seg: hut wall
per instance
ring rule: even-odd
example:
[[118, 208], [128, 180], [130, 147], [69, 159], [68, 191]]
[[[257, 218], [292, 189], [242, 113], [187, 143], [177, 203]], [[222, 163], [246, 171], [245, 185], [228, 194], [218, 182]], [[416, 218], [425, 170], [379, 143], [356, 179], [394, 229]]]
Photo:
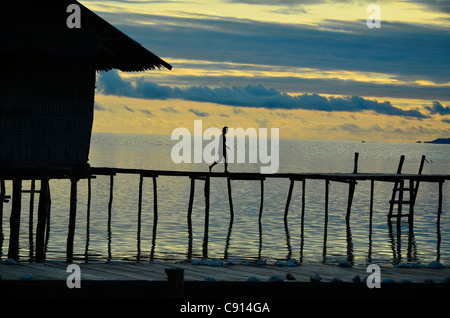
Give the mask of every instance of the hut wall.
[[24, 62], [10, 63], [3, 65], [2, 74], [0, 78], [0, 169], [19, 168], [26, 168], [77, 169], [87, 165], [93, 118], [93, 111], [95, 84], [95, 68], [89, 63], [75, 60], [59, 61], [34, 58]]

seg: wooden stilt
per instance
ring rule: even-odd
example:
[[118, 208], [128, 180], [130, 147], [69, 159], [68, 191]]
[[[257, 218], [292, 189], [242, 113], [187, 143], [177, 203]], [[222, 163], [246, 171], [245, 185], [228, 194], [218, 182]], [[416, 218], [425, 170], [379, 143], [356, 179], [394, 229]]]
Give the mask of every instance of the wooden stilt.
[[143, 187], [143, 176], [141, 173], [139, 181], [138, 206], [138, 211], [137, 238], [137, 259], [138, 263], [140, 261], [141, 241], [141, 222], [142, 216], [141, 218], [142, 212], [142, 199], [143, 193], [142, 195]]
[[38, 207], [38, 215], [36, 233], [36, 262], [45, 262], [45, 248], [44, 250], [45, 242], [45, 231], [48, 220], [48, 216], [50, 207], [50, 199], [49, 184], [49, 180], [44, 179], [40, 181], [41, 186]]
[[5, 180], [0, 180], [0, 250], [2, 247], [4, 238], [3, 229], [3, 221], [2, 223], [3, 217], [3, 204], [6, 202], [8, 202], [6, 194], [6, 191]]
[[440, 249], [441, 243], [441, 239], [440, 220], [442, 212], [442, 203], [443, 199], [442, 195], [443, 189], [443, 185], [444, 181], [440, 179], [439, 184], [439, 188], [438, 193], [439, 191], [438, 208], [437, 214], [436, 229], [437, 239], [436, 248], [437, 254], [436, 261], [440, 262], [440, 256], [441, 254]]
[[264, 198], [264, 180], [266, 179], [261, 179], [260, 182], [260, 200], [259, 217], [259, 222], [261, 222], [262, 218]]
[[191, 176], [190, 181], [191, 185], [190, 186], [190, 192], [188, 210], [187, 216], [188, 232], [188, 253], [187, 258], [190, 260], [192, 257], [192, 253], [193, 245], [192, 247], [193, 242], [192, 223], [192, 216], [193, 204], [195, 192], [195, 178]]
[[410, 197], [409, 210], [408, 219], [409, 227], [409, 231], [412, 235], [414, 216], [414, 211], [415, 195], [416, 197], [414, 182], [411, 178], [409, 181], [409, 193]]
[[91, 177], [89, 177], [87, 181], [88, 181], [88, 188], [87, 199], [86, 218], [86, 235], [85, 254], [85, 260], [87, 263], [88, 259], [89, 251], [90, 229], [90, 212], [91, 200], [92, 192]]
[[403, 210], [403, 202], [404, 184], [404, 180], [400, 180], [399, 183], [399, 200], [398, 204], [397, 221], [397, 226], [398, 234], [400, 233], [401, 227], [401, 218]]
[[358, 163], [359, 153], [357, 152], [355, 153], [354, 162], [354, 169], [353, 173], [358, 173]]
[[21, 207], [22, 181], [22, 180], [16, 178], [13, 182], [12, 199], [12, 203], [10, 221], [10, 237], [8, 253], [8, 257], [16, 261], [19, 261], [19, 239], [20, 229]]
[[191, 224], [192, 226], [192, 216], [193, 204], [195, 192], [195, 178], [190, 178], [191, 183], [190, 188], [190, 193], [188, 209], [187, 218], [188, 216], [188, 224]]
[[204, 194], [205, 198], [205, 219], [204, 230], [203, 251], [203, 258], [207, 258], [208, 252], [208, 246], [209, 226], [209, 218], [210, 198], [210, 178], [208, 175], [205, 180]]
[[154, 257], [156, 242], [157, 227], [158, 221], [158, 196], [156, 176], [152, 176], [153, 186], [153, 214], [154, 218], [153, 221], [152, 242], [152, 246], [150, 256], [150, 261], [154, 261]]
[[369, 228], [370, 232], [369, 232], [371, 235], [372, 226], [373, 214], [373, 210], [374, 192], [374, 180], [371, 180], [370, 195], [369, 215]]
[[287, 200], [286, 203], [284, 217], [284, 222], [287, 222], [287, 219], [289, 208], [290, 203], [294, 186], [295, 179], [290, 179], [290, 183]]
[[261, 259], [262, 247], [262, 215], [263, 211], [264, 195], [264, 179], [261, 179], [260, 182], [260, 192], [261, 190], [260, 199], [260, 204], [258, 221], [259, 235], [259, 242], [258, 259]]
[[438, 218], [438, 222], [440, 222], [440, 217], [442, 213], [443, 197], [443, 185], [444, 181], [440, 180], [442, 181], [439, 181], [439, 185], [438, 196], [439, 196], [438, 201], [438, 214], [437, 212]]
[[45, 238], [44, 249], [44, 253], [46, 253], [47, 248], [49, 240], [50, 234], [51, 215], [51, 189], [49, 185], [48, 190], [48, 204], [46, 220], [45, 225]]
[[324, 219], [325, 226], [325, 230], [326, 230], [328, 222], [328, 210], [329, 188], [329, 184], [330, 184], [329, 180], [325, 180], [325, 221]]
[[29, 262], [34, 262], [34, 240], [33, 235], [34, 229], [33, 231], [34, 211], [34, 206], [35, 186], [35, 181], [33, 178], [30, 183], [30, 191], [29, 212], [29, 231], [28, 229], [29, 235]]
[[71, 183], [70, 206], [70, 213], [69, 218], [68, 235], [66, 253], [66, 263], [73, 263], [73, 247], [75, 230], [77, 203], [77, 187], [78, 179], [71, 179]]
[[301, 213], [301, 233], [300, 258], [300, 262], [304, 261], [303, 260], [303, 255], [304, 237], [304, 223], [305, 207], [306, 193], [305, 195], [306, 184], [305, 186], [306, 180], [307, 179], [303, 179], [302, 182], [302, 186]]
[[325, 209], [324, 226], [324, 230], [323, 249], [323, 261], [325, 261], [326, 255], [327, 236], [328, 216], [328, 208], [329, 188], [329, 180], [326, 179], [325, 182]]
[[349, 191], [347, 205], [346, 222], [349, 223], [350, 219], [351, 209], [354, 195], [355, 187], [357, 183], [356, 181], [352, 180], [349, 183]]
[[[347, 226], [350, 220], [351, 208], [353, 200], [354, 195], [355, 187], [357, 183], [355, 180], [349, 180], [349, 190], [347, 206], [346, 220]], [[353, 173], [358, 173], [358, 163], [359, 153], [357, 152], [355, 153], [354, 162], [354, 168]]]
[[110, 176], [110, 192], [108, 206], [107, 224], [108, 240], [108, 256], [107, 261], [110, 261], [112, 257], [111, 253], [112, 233], [111, 228], [112, 208], [113, 201], [114, 185], [114, 176], [112, 173]]
[[229, 201], [230, 213], [230, 218], [233, 219], [234, 219], [234, 211], [232, 199], [231, 184], [230, 178], [228, 176], [227, 178], [228, 196]]

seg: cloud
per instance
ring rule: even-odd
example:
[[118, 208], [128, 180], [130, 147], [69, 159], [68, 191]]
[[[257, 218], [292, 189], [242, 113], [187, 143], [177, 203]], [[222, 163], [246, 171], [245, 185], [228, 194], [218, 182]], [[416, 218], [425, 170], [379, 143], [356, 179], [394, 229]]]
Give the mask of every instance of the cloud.
[[421, 1], [415, 0], [410, 0], [410, 2], [416, 3], [418, 4], [426, 7], [433, 11], [441, 12], [446, 13], [450, 13], [450, 2], [445, 0], [419, 0]]
[[136, 109], [136, 110], [125, 105], [122, 107], [129, 112], [135, 113], [133, 112], [138, 111], [140, 112], [148, 117], [154, 117], [154, 115], [150, 110], [144, 109]]
[[140, 112], [148, 117], [154, 117], [154, 115], [150, 110], [144, 109], [139, 109]]
[[430, 111], [430, 114], [436, 114], [445, 115], [449, 115], [450, 113], [450, 106], [444, 106], [438, 101], [433, 101], [432, 104], [432, 106], [426, 106], [425, 108]]
[[340, 125], [340, 129], [344, 131], [351, 132], [355, 132], [359, 130], [361, 128], [358, 125], [350, 123], [348, 123]]
[[396, 77], [430, 80], [434, 82], [449, 82], [450, 57], [449, 30], [443, 27], [418, 23], [414, 24], [398, 22], [383, 21], [383, 27], [375, 32], [367, 27], [364, 19], [359, 21], [323, 20], [317, 25], [272, 22], [204, 15], [200, 16], [196, 15], [179, 17], [131, 13], [105, 13], [104, 16], [112, 21], [117, 20], [119, 28], [160, 56], [182, 59], [265, 65], [269, 68], [275, 66], [316, 68], [322, 70], [340, 70], [389, 74]]
[[[164, 86], [149, 82], [139, 78], [132, 84], [119, 76], [116, 69], [102, 74], [98, 80], [98, 89], [100, 93], [107, 95], [120, 95], [129, 97], [149, 99], [178, 99], [201, 102], [207, 102], [231, 106], [252, 107], [259, 107], [273, 109], [304, 109], [330, 112], [341, 111], [353, 112], [370, 111], [380, 114], [419, 118], [420, 119], [430, 117], [415, 109], [406, 110], [393, 106], [390, 101], [379, 102], [375, 100], [369, 100], [358, 96], [344, 97], [327, 97], [317, 94], [310, 94], [306, 93], [296, 96], [292, 96], [272, 88], [267, 88], [261, 84], [253, 85], [211, 88], [207, 86], [176, 87]], [[202, 118], [210, 115], [191, 108], [189, 111]], [[108, 87], [117, 84], [116, 88]]]
[[101, 105], [96, 102], [94, 102], [94, 109], [99, 111], [103, 111], [107, 109], [105, 107]]
[[280, 0], [276, 1], [270, 0], [227, 0], [227, 2], [232, 3], [239, 3], [257, 5], [262, 5], [283, 6], [296, 6], [301, 5], [320, 4], [326, 2], [325, 0], [301, 0], [303, 1], [295, 0]]
[[201, 117], [208, 117], [210, 116], [209, 113], [200, 111], [195, 109], [189, 109], [189, 112], [194, 113], [196, 116]]
[[167, 106], [169, 107], [160, 108], [160, 110], [165, 112], [172, 113], [179, 113], [179, 111], [171, 106]]

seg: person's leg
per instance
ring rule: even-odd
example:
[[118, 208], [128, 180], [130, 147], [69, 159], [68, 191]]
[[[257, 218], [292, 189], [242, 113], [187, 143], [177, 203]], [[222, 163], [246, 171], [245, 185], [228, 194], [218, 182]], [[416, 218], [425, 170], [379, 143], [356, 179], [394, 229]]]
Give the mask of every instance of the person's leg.
[[216, 162], [215, 162], [209, 166], [209, 170], [211, 173], [212, 168], [218, 163]]
[[227, 166], [228, 166], [227, 154], [226, 151], [223, 155], [224, 165], [224, 171], [227, 172], [228, 172]]

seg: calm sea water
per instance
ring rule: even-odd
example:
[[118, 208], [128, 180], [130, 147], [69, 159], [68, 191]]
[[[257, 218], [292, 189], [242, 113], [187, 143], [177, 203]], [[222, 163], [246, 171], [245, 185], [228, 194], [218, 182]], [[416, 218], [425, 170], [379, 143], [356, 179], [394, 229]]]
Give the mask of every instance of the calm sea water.
[[[192, 230], [190, 234], [187, 219], [190, 185], [189, 177], [158, 177], [158, 220], [155, 240], [153, 236], [153, 187], [151, 178], [144, 179], [140, 250], [137, 239], [138, 199], [139, 175], [117, 175], [114, 180], [114, 195], [112, 208], [111, 231], [108, 230], [109, 177], [100, 176], [92, 180], [92, 191], [89, 234], [87, 230], [87, 180], [80, 180], [79, 185], [77, 221], [74, 248], [76, 259], [87, 259], [93, 261], [136, 260], [139, 255], [141, 261], [153, 259], [183, 260], [202, 257], [206, 251], [208, 258], [255, 261], [259, 258], [270, 261], [292, 258], [306, 262], [335, 263], [347, 259], [357, 264], [413, 262], [426, 263], [435, 260], [450, 265], [450, 189], [448, 184], [444, 184], [443, 214], [437, 227], [438, 183], [421, 183], [415, 208], [414, 232], [409, 234], [407, 223], [402, 223], [400, 235], [395, 222], [390, 228], [387, 216], [393, 183], [376, 182], [372, 228], [369, 227], [370, 180], [359, 182], [355, 192], [349, 229], [345, 221], [348, 185], [334, 182], [330, 183], [328, 228], [324, 232], [324, 205], [325, 183], [319, 180], [306, 180], [306, 202], [303, 241], [301, 237], [301, 182], [295, 183], [287, 224], [283, 218], [290, 180], [266, 179], [264, 191], [264, 209], [260, 228], [258, 222], [260, 198], [260, 181], [232, 181], [234, 216], [231, 228], [226, 182], [225, 178], [212, 178], [211, 183], [211, 195], [207, 251], [204, 250], [204, 207], [203, 182], [197, 181], [192, 219]], [[422, 154], [427, 156], [423, 174], [450, 174], [450, 145], [366, 142], [318, 141], [281, 139], [279, 146], [280, 172], [352, 172], [354, 153], [359, 152], [359, 172], [396, 172], [400, 156], [405, 154], [404, 173], [417, 173]], [[171, 149], [176, 142], [165, 135], [103, 134], [93, 134], [89, 163], [94, 167], [104, 167], [207, 171], [209, 164], [175, 164], [171, 159]], [[50, 233], [47, 246], [47, 260], [65, 260], [70, 186], [68, 181], [54, 180], [50, 182], [52, 201]], [[26, 261], [30, 255], [28, 196], [24, 195], [20, 244], [21, 261]], [[8, 224], [10, 204], [6, 204], [3, 221], [5, 239], [1, 251], [1, 257], [6, 259], [9, 233]], [[229, 164], [229, 171], [259, 171], [260, 164]], [[224, 168], [218, 164], [214, 169], [218, 171]], [[23, 188], [30, 187], [26, 181]], [[37, 222], [34, 218], [33, 231]], [[11, 184], [7, 183], [9, 194]]]

